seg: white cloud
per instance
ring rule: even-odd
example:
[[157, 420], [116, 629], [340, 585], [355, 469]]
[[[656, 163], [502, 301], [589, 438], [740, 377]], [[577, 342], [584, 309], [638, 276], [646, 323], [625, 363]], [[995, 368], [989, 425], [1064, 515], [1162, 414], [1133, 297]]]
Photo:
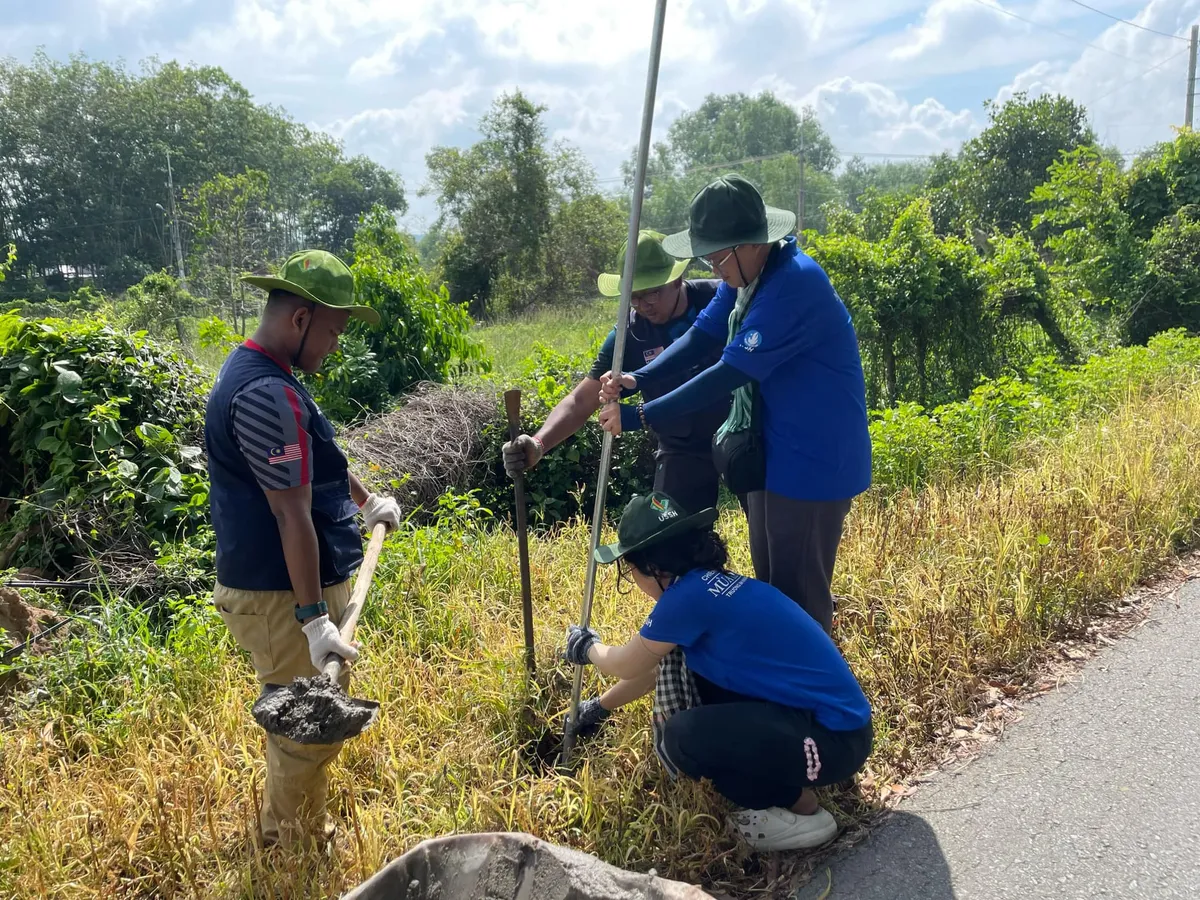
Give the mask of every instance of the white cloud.
[[[422, 182], [424, 154], [434, 145], [473, 142], [475, 124], [498, 92], [518, 87], [550, 108], [545, 120], [550, 136], [574, 142], [592, 161], [601, 179], [613, 176], [637, 139], [654, 0], [612, 0], [607, 4], [571, 4], [556, 0], [291, 0], [39, 0], [51, 4], [49, 16], [15, 15], [0, 34], [0, 52], [27, 54], [44, 42], [56, 58], [81, 48], [96, 58], [135, 59], [150, 54], [224, 68], [261, 102], [281, 104], [300, 121], [321, 124], [355, 153], [367, 153], [403, 174], [411, 188]], [[677, 114], [696, 107], [706, 94], [769, 89], [796, 106], [811, 102], [841, 150], [918, 155], [952, 149], [983, 126], [982, 100], [1019, 91], [1062, 91], [1095, 106], [1098, 133], [1126, 147], [1169, 136], [1168, 124], [1182, 118], [1186, 53], [1141, 78], [1143, 71], [1186, 45], [1120, 25], [1063, 0], [670, 0], [654, 135], [660, 140]], [[1200, 16], [1200, 0], [1109, 0], [1103, 7], [1159, 30], [1177, 34]], [[55, 21], [62, 32], [45, 37], [39, 18]], [[55, 3], [87, 14], [55, 16]], [[989, 7], [997, 5], [1037, 24], [1023, 22]]]
[[397, 172], [403, 180], [410, 207], [408, 226], [420, 232], [434, 216], [432, 204], [418, 197], [417, 192], [425, 180], [425, 155], [436, 144], [443, 143], [447, 131], [474, 119], [475, 115], [469, 108], [469, 103], [480, 91], [477, 72], [470, 72], [463, 82], [453, 87], [432, 89], [418, 95], [403, 106], [368, 108], [317, 126], [345, 143], [351, 153], [363, 153]]
[[978, 130], [980, 123], [968, 110], [952, 111], [932, 96], [914, 105], [884, 85], [842, 77], [820, 85], [801, 98], [801, 103], [814, 107], [821, 122], [844, 155], [859, 153], [931, 154], [955, 148]]
[[1006, 27], [1004, 23], [1014, 21], [1005, 17], [1000, 12], [969, 0], [935, 0], [927, 9], [920, 23], [907, 29], [900, 41], [891, 51], [890, 57], [895, 60], [911, 60], [949, 45], [961, 47], [970, 37], [985, 33], [995, 27]]
[[[1099, 139], [1130, 151], [1171, 137], [1171, 126], [1183, 122], [1187, 66], [1187, 44], [1181, 40], [1176, 41], [1113, 22], [1103, 33], [1091, 41], [1096, 47], [1084, 49], [1072, 60], [1058, 62], [1040, 61], [1019, 72], [996, 95], [1001, 103], [1021, 90], [1031, 95], [1061, 92], [1088, 107]], [[1200, 17], [1200, 0], [1150, 0], [1131, 20], [1165, 34], [1184, 34], [1189, 23]]]
[[103, 27], [107, 27], [114, 22], [119, 25], [125, 25], [133, 21], [142, 19], [148, 16], [163, 5], [163, 0], [98, 0], [98, 9]]

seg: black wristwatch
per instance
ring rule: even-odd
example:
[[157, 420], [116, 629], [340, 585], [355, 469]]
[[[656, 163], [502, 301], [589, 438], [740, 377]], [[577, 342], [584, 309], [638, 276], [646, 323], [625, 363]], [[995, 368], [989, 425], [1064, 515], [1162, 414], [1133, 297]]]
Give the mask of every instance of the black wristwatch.
[[326, 615], [328, 610], [326, 602], [322, 600], [315, 604], [308, 605], [302, 607], [296, 604], [295, 611], [295, 616], [298, 622], [302, 622], [306, 619], [316, 617], [322, 615]]

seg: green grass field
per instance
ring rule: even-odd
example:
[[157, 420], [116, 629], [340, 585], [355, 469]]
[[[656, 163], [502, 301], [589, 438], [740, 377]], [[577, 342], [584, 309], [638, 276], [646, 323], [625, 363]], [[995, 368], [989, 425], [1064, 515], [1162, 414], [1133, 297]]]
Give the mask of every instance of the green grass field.
[[519, 374], [533, 344], [540, 341], [565, 354], [586, 353], [605, 336], [615, 321], [618, 303], [616, 299], [599, 298], [568, 306], [536, 310], [521, 319], [477, 326], [472, 334], [482, 340], [492, 358], [494, 372], [499, 375]]

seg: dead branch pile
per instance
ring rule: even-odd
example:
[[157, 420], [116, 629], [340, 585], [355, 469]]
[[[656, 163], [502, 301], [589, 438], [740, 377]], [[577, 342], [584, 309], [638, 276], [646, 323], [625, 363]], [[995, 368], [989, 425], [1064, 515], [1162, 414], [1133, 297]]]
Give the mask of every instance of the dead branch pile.
[[368, 421], [344, 433], [344, 446], [356, 472], [370, 488], [383, 491], [395, 497], [405, 513], [435, 507], [438, 498], [447, 491], [463, 491], [484, 479], [489, 468], [496, 461], [483, 458], [485, 426], [500, 422], [497, 396], [485, 389], [424, 383], [411, 393], [402, 407]]

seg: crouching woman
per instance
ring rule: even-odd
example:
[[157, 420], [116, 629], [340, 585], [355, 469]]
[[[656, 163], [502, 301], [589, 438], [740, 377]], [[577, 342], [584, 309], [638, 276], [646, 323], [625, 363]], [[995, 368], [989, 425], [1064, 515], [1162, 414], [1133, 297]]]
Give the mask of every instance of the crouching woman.
[[618, 579], [629, 579], [656, 604], [638, 633], [622, 646], [605, 646], [593, 630], [570, 626], [565, 658], [647, 689], [656, 676], [656, 746], [665, 765], [694, 779], [705, 778], [740, 810], [730, 817], [736, 831], [755, 849], [765, 851], [815, 847], [832, 839], [838, 831], [834, 817], [818, 805], [813, 788], [846, 780], [862, 767], [872, 747], [871, 708], [845, 660], [819, 624], [784, 593], [767, 584], [729, 571], [727, 547], [712, 527], [718, 514], [713, 508], [690, 516], [663, 493], [633, 498], [619, 522], [617, 543], [596, 549], [598, 563], [618, 563]]

